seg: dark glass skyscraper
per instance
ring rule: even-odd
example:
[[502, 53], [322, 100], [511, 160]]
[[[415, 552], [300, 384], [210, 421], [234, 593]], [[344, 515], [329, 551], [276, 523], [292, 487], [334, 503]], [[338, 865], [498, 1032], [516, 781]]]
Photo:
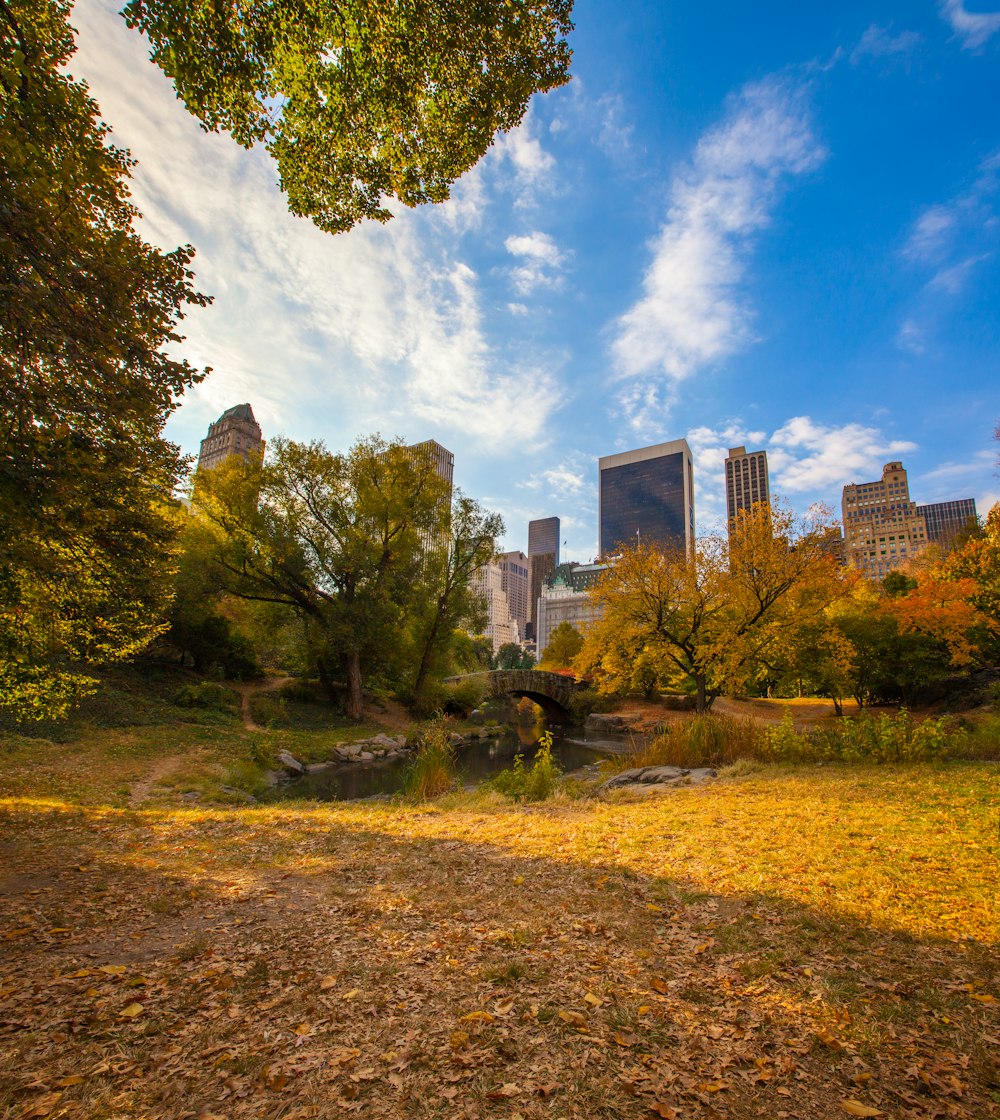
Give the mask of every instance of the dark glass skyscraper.
[[536, 615], [538, 601], [544, 581], [555, 569], [559, 563], [560, 518], [554, 516], [548, 518], [531, 521], [528, 526], [528, 558], [529, 580], [528, 618], [526, 630], [526, 636], [531, 639], [536, 638]]
[[656, 543], [666, 548], [681, 548], [688, 552], [693, 549], [695, 529], [692, 455], [684, 439], [599, 458], [599, 551], [602, 558], [621, 545], [629, 546], [637, 542]]

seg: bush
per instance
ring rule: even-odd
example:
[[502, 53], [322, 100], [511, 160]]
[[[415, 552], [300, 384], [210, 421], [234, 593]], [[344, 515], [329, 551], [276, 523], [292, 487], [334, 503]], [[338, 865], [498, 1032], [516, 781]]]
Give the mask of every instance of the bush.
[[821, 729], [805, 735], [796, 733], [787, 712], [780, 727], [768, 729], [764, 736], [763, 749], [766, 757], [791, 760], [828, 760], [892, 762], [933, 761], [962, 754], [967, 736], [962, 729], [949, 729], [944, 719], [915, 722], [908, 711], [901, 709], [896, 715], [861, 713], [858, 717], [842, 719], [836, 726]]
[[217, 683], [208, 681], [203, 681], [186, 685], [176, 692], [173, 698], [173, 703], [178, 707], [229, 710], [233, 707], [234, 695], [231, 690]]
[[445, 686], [442, 708], [446, 714], [465, 718], [475, 709], [479, 707], [486, 695], [486, 686], [481, 679], [472, 678]]
[[280, 698], [285, 701], [308, 703], [319, 701], [313, 685], [304, 680], [294, 680], [284, 685], [279, 692]]
[[596, 713], [606, 713], [614, 710], [619, 702], [619, 697], [601, 694], [595, 689], [589, 687], [573, 694], [569, 702], [569, 709], [574, 721], [578, 723], [583, 723], [589, 714]]
[[545, 731], [539, 739], [539, 745], [530, 770], [525, 768], [523, 754], [516, 754], [512, 767], [496, 774], [487, 785], [514, 801], [540, 801], [548, 799], [554, 792], [561, 770], [552, 755], [552, 734]]
[[454, 787], [456, 775], [455, 753], [449, 739], [444, 719], [437, 719], [428, 725], [423, 734], [417, 752], [404, 777], [403, 789], [407, 795], [418, 800], [426, 800], [448, 792]]

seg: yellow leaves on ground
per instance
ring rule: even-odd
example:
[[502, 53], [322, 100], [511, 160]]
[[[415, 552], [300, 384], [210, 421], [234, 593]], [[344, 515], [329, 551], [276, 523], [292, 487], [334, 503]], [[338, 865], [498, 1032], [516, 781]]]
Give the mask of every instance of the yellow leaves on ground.
[[852, 1098], [841, 1101], [841, 1106], [843, 1110], [853, 1116], [869, 1118], [883, 1116], [884, 1112], [874, 1107], [866, 1105]]
[[141, 1014], [144, 1009], [141, 1003], [133, 1002], [119, 1012], [119, 1017], [129, 1019], [134, 1018]]
[[583, 1031], [588, 1030], [588, 1022], [585, 1016], [578, 1012], [570, 1010], [560, 1010], [558, 1013], [560, 1020], [568, 1025]]

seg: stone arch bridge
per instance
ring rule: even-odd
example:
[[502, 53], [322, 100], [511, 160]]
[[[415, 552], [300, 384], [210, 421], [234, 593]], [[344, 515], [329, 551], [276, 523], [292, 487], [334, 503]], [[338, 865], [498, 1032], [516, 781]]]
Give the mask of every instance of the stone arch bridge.
[[547, 718], [553, 722], [563, 723], [572, 721], [570, 701], [575, 693], [586, 687], [584, 683], [562, 674], [535, 670], [496, 670], [446, 678], [447, 683], [455, 683], [467, 680], [480, 680], [485, 683], [488, 697], [497, 698], [506, 696], [527, 697], [542, 708]]

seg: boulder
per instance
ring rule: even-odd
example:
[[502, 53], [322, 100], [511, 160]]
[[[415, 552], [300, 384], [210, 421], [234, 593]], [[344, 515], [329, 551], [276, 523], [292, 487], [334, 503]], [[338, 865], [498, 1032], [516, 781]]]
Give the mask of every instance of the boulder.
[[356, 756], [358, 762], [369, 762], [374, 761], [375, 755], [370, 751], [363, 750]]
[[622, 788], [645, 789], [649, 787], [658, 787], [667, 788], [682, 785], [700, 784], [717, 776], [716, 770], [709, 768], [686, 769], [672, 766], [651, 766], [626, 770], [612, 777], [600, 787], [600, 791]]
[[294, 776], [300, 776], [305, 773], [305, 766], [298, 760], [287, 750], [283, 750], [278, 753], [277, 758], [278, 763], [284, 768], [286, 772]]
[[249, 804], [254, 805], [258, 804], [257, 799], [247, 791], [223, 784], [220, 788], [221, 792], [237, 798]]

